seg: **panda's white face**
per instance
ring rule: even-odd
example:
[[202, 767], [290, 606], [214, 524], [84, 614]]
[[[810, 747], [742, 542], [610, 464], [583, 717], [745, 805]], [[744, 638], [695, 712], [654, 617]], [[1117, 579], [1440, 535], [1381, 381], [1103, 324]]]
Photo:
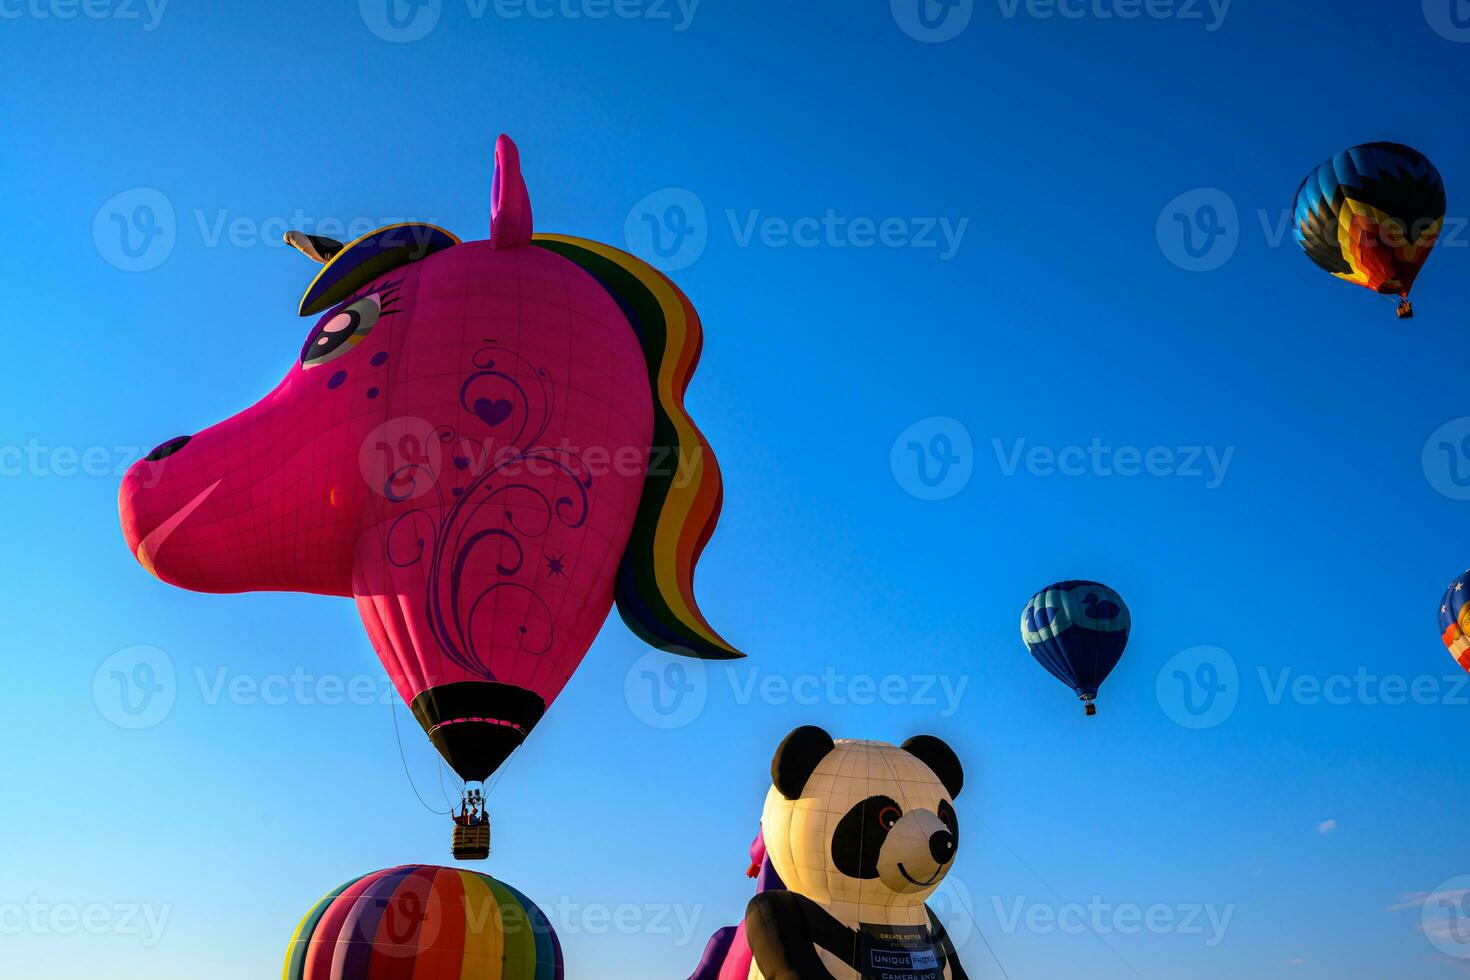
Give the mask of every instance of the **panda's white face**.
[[774, 786], [768, 795], [762, 823], [767, 851], [778, 874], [789, 887], [822, 904], [841, 903], [884, 908], [922, 904], [943, 880], [958, 853], [959, 827], [951, 796], [933, 770], [910, 752], [884, 742], [839, 740], [811, 773], [796, 800], [789, 800]]
[[953, 862], [958, 847], [958, 822], [952, 805], [946, 800], [941, 800], [934, 809], [916, 809], [903, 814], [889, 831], [879, 853], [876, 869], [881, 882], [897, 893], [908, 894], [922, 892], [927, 896], [944, 876]]

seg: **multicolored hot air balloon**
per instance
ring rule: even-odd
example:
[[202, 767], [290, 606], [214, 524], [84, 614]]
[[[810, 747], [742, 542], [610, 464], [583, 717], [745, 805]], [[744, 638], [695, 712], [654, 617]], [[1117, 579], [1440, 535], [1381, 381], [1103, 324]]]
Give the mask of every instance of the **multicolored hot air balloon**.
[[1120, 660], [1128, 641], [1131, 625], [1130, 614], [1120, 595], [1105, 585], [1087, 580], [1072, 580], [1048, 586], [1033, 596], [1022, 612], [1021, 635], [1032, 656], [1053, 675], [1073, 690], [1086, 705], [1086, 715], [1096, 715], [1095, 699], [1102, 684]]
[[490, 240], [465, 242], [433, 225], [400, 223], [346, 243], [294, 233], [286, 239], [322, 265], [300, 304], [300, 314], [319, 316], [291, 369], [273, 391], [245, 411], [200, 432], [167, 440], [125, 474], [120, 493], [121, 524], [129, 547], [146, 569], [169, 584], [203, 592], [294, 591], [354, 597], [371, 642], [402, 698], [450, 766], [467, 782], [485, 781], [522, 742], [575, 671], [614, 603], [635, 634], [660, 649], [705, 659], [741, 656], [707, 622], [694, 599], [694, 569], [720, 513], [722, 481], [714, 455], [682, 405], [702, 345], [699, 315], [679, 289], [649, 264], [607, 245], [559, 235], [535, 235], [515, 145], [503, 135], [497, 142]]
[[553, 927], [538, 907], [520, 892], [486, 875], [451, 868], [411, 865], [365, 875], [343, 884], [318, 902], [301, 922], [287, 949], [282, 980], [374, 980], [378, 978], [441, 978], [457, 980], [564, 980], [563, 954]]
[[1323, 163], [1305, 178], [1296, 197], [1294, 222], [1297, 241], [1316, 264], [1337, 277], [1380, 293], [1402, 297], [1397, 313], [1401, 319], [1414, 315], [1408, 296], [1442, 229], [1447, 207], [1444, 183], [1435, 166], [1419, 151], [1399, 143], [1375, 142], [1349, 148]]
[[1442, 639], [1446, 647], [1462, 668], [1470, 672], [1470, 603], [1470, 571], [1466, 571], [1450, 583], [1444, 595], [1439, 611], [1439, 622]]

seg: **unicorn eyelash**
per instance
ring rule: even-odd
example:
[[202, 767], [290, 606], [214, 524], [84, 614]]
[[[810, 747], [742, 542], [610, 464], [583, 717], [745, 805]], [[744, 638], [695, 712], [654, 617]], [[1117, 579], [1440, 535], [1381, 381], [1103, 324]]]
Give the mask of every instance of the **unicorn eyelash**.
[[401, 287], [405, 279], [401, 277], [397, 279], [385, 282], [376, 288], [371, 284], [367, 287], [359, 291], [334, 309], [331, 315], [346, 309], [355, 303], [368, 296], [378, 294], [380, 298], [379, 303], [380, 315], [398, 311], [386, 308], [398, 300]]
[[[398, 312], [399, 291], [404, 279], [382, 282], [375, 288], [369, 287], [325, 314], [303, 344], [299, 359], [303, 369], [308, 369], [346, 354], [366, 337], [376, 322]], [[328, 334], [327, 329], [340, 319], [350, 314], [356, 317], [347, 324]], [[352, 314], [353, 309], [359, 305], [365, 308]]]

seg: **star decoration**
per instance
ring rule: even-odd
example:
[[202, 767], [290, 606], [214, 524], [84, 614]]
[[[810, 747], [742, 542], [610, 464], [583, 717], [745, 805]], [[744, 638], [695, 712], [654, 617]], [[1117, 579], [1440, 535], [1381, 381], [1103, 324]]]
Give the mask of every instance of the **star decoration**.
[[548, 576], [553, 576], [564, 577], [565, 572], [564, 555], [546, 557]]

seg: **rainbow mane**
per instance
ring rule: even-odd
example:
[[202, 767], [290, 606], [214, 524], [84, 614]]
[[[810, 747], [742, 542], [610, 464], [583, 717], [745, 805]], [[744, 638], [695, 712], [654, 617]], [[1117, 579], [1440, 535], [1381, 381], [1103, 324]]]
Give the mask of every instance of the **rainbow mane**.
[[682, 291], [657, 269], [633, 255], [600, 243], [565, 235], [535, 234], [532, 243], [567, 258], [595, 277], [624, 311], [645, 353], [653, 396], [654, 432], [645, 480], [633, 529], [617, 575], [615, 595], [620, 616], [635, 634], [656, 648], [706, 659], [729, 659], [743, 656], [709, 625], [695, 600], [693, 582], [696, 564], [717, 522], [722, 502], [722, 481], [716, 457], [684, 407], [683, 399], [701, 353], [702, 329], [697, 312]]

